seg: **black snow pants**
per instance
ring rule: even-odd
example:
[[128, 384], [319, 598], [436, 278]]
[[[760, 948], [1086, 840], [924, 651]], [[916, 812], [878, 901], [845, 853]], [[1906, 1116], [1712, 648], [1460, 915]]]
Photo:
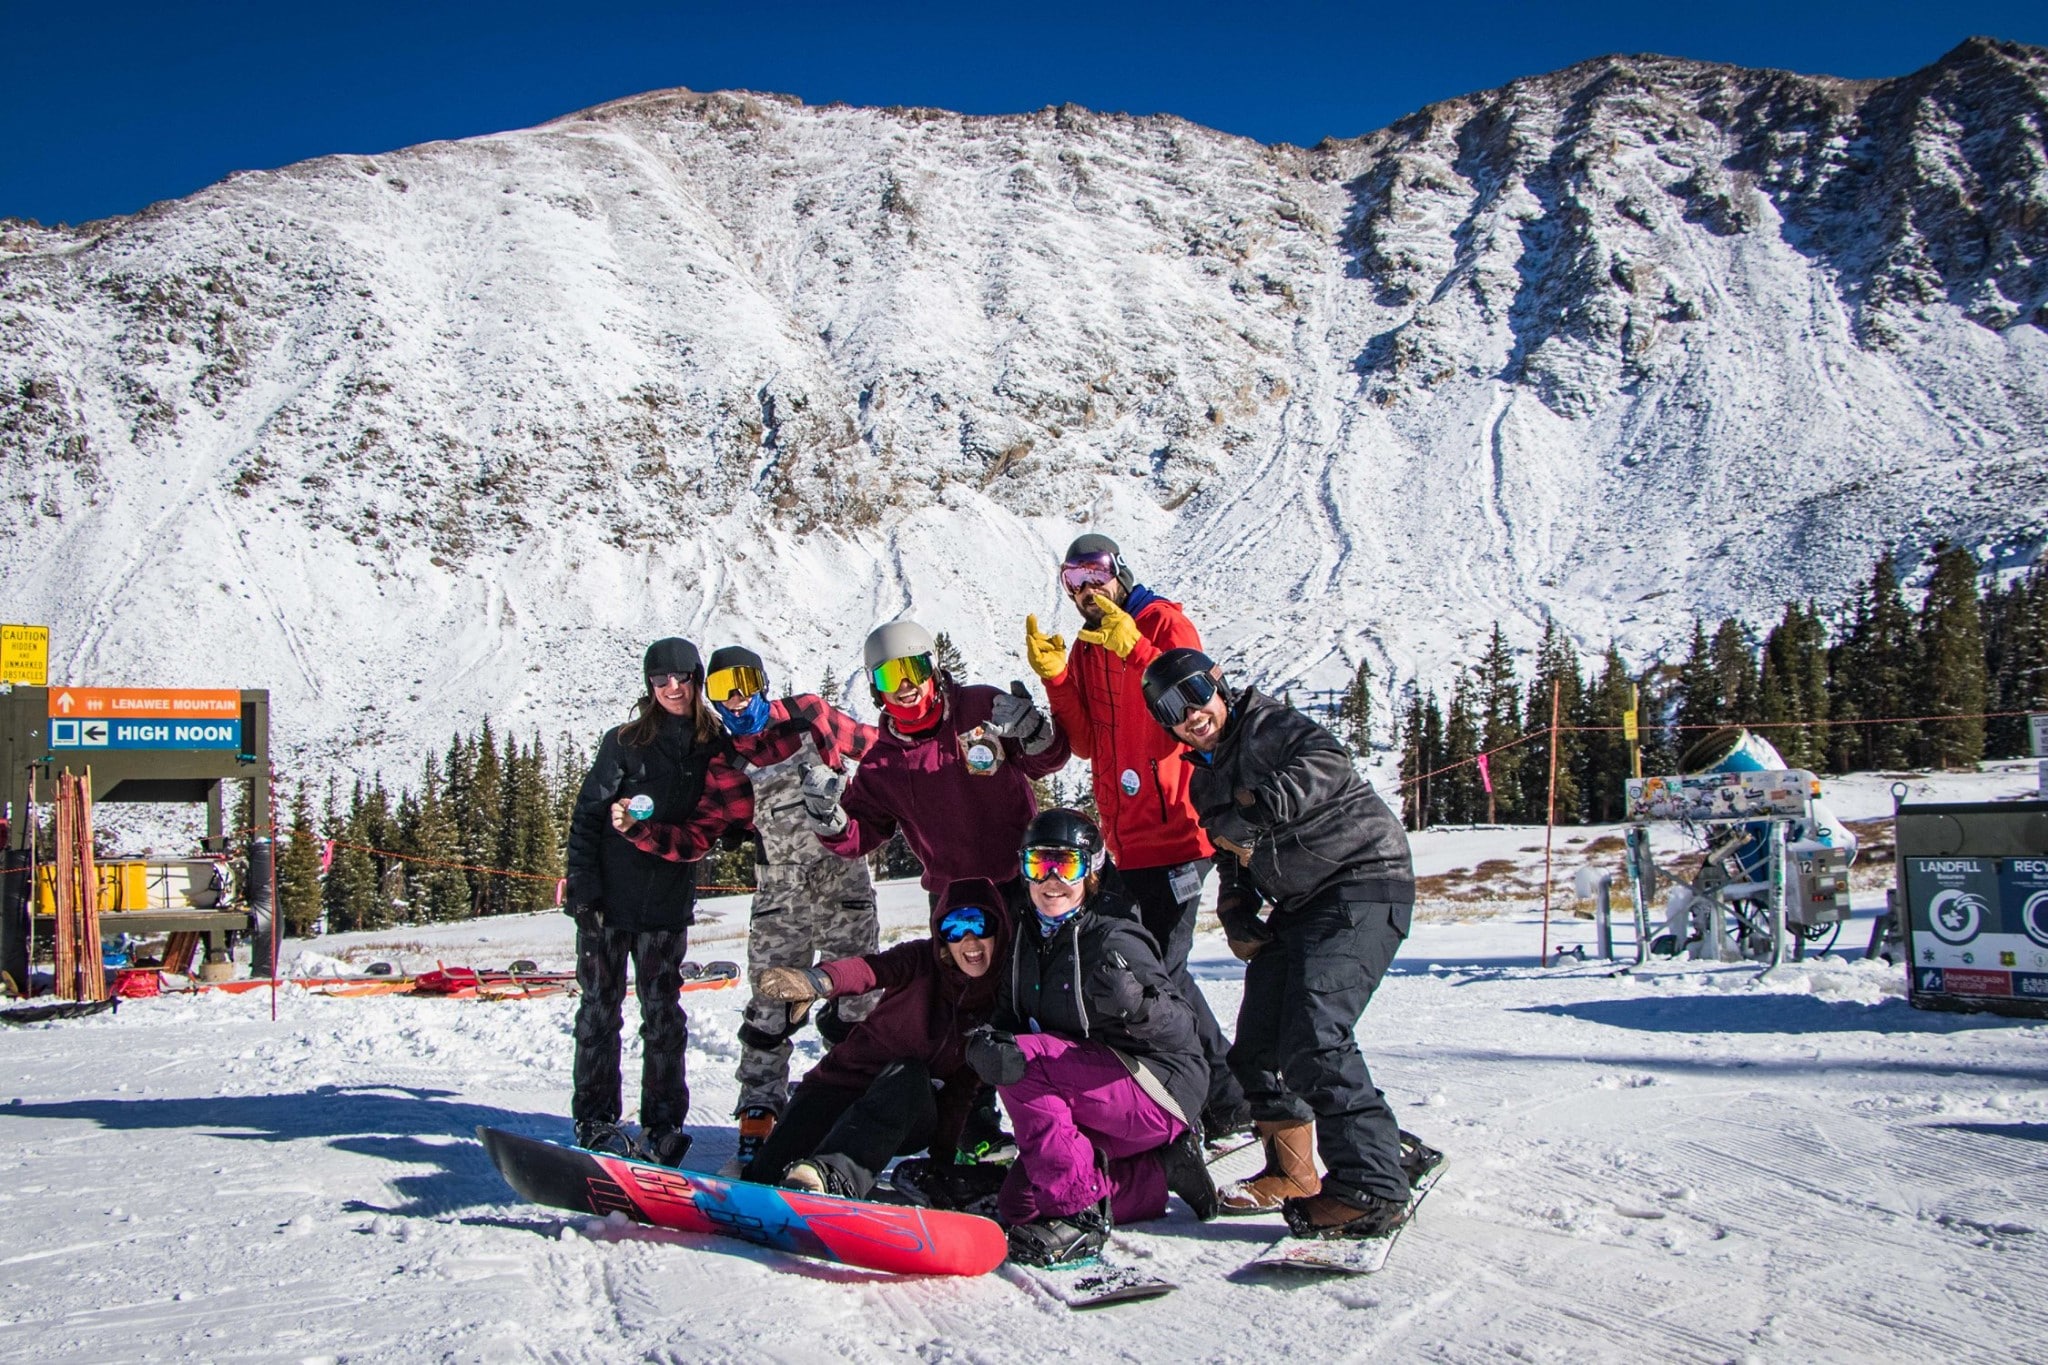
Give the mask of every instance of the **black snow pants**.
[[1243, 999], [1230, 1060], [1259, 1121], [1315, 1121], [1319, 1153], [1326, 1168], [1325, 1186], [1340, 1198], [1361, 1193], [1405, 1202], [1410, 1190], [1401, 1165], [1398, 1124], [1382, 1093], [1374, 1085], [1354, 1034], [1362, 1013], [1407, 932], [1412, 907], [1383, 901], [1347, 899], [1342, 886], [1301, 907], [1273, 914], [1270, 925], [1276, 936], [1247, 964]]
[[834, 1168], [857, 1197], [866, 1197], [892, 1158], [926, 1150], [935, 1135], [937, 1116], [936, 1095], [924, 1062], [906, 1059], [886, 1066], [864, 1090], [801, 1083], [792, 1094], [790, 1104], [741, 1178], [756, 1183], [776, 1184], [790, 1165], [807, 1159]]
[[684, 1059], [688, 1021], [680, 1003], [680, 965], [687, 949], [687, 929], [637, 931], [606, 929], [594, 912], [577, 916], [577, 981], [581, 994], [574, 1029], [575, 1048], [572, 1118], [576, 1121], [598, 1120], [617, 1123], [622, 1113], [621, 1048], [622, 1006], [627, 987], [626, 965], [630, 956], [641, 1018], [642, 1061], [640, 1120], [643, 1129], [681, 1129], [690, 1109]]
[[[1186, 967], [1198, 915], [1202, 880], [1212, 864], [1206, 860], [1145, 869], [1118, 869], [1125, 887], [1137, 905], [1142, 923], [1159, 948], [1165, 971], [1195, 1012], [1197, 1032], [1211, 1075], [1205, 1110], [1222, 1115], [1245, 1102], [1245, 1095], [1228, 1062], [1229, 1046], [1205, 996]], [[1174, 880], [1178, 873], [1185, 895], [1176, 895]]]

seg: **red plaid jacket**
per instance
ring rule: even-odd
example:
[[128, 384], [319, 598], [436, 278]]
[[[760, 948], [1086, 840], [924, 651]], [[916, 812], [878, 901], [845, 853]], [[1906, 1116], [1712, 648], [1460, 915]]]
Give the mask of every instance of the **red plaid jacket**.
[[640, 850], [676, 862], [692, 862], [703, 858], [729, 829], [745, 833], [751, 829], [754, 813], [754, 799], [751, 785], [743, 771], [723, 753], [713, 755], [706, 769], [704, 791], [688, 823], [680, 825], [642, 820], [625, 835]]
[[880, 735], [876, 727], [857, 721], [815, 694], [799, 694], [770, 702], [770, 721], [756, 735], [733, 737], [734, 748], [747, 767], [764, 768], [788, 758], [797, 751], [805, 734], [812, 735], [823, 762], [834, 769], [843, 769], [845, 761], [862, 759]]

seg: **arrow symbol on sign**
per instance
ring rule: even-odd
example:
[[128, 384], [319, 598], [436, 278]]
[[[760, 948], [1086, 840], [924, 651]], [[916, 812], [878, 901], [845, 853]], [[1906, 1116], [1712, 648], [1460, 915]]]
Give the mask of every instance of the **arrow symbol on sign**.
[[59, 694], [56, 702], [61, 712], [68, 715], [74, 707], [75, 703], [70, 693], [66, 691]]
[[82, 726], [83, 742], [89, 745], [98, 745], [105, 744], [107, 739], [107, 728], [105, 722], [87, 722]]

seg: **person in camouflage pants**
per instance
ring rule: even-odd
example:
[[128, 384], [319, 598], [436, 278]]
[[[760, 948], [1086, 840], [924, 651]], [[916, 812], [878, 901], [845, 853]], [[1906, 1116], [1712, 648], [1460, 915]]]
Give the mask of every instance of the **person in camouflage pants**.
[[[867, 750], [877, 733], [811, 693], [768, 701], [766, 669], [753, 651], [730, 645], [712, 654], [706, 688], [754, 787], [759, 859], [749, 933], [748, 966], [753, 991], [739, 1034], [742, 1048], [738, 1069], [742, 1162], [750, 1157], [788, 1102], [791, 1037], [805, 1020], [808, 1005], [793, 1007], [760, 994], [760, 976], [771, 967], [809, 967], [816, 962], [871, 953], [879, 944], [875, 894], [864, 861], [839, 858], [821, 845], [805, 821], [799, 782], [812, 763], [840, 770]], [[878, 996], [872, 993], [838, 1000], [817, 1022], [829, 1040], [865, 1018]]]

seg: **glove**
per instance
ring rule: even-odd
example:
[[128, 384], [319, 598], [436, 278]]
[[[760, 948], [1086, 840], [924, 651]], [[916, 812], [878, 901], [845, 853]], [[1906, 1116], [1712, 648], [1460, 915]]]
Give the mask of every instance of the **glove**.
[[1248, 903], [1242, 900], [1234, 899], [1219, 904], [1217, 914], [1225, 933], [1228, 945], [1239, 960], [1248, 962], [1274, 938], [1272, 931], [1260, 917], [1256, 903]]
[[965, 1037], [965, 1053], [968, 1064], [984, 1082], [996, 1086], [1013, 1085], [1022, 1080], [1027, 1065], [1013, 1035], [995, 1030], [991, 1025], [983, 1024], [970, 1031]]
[[1049, 682], [1061, 676], [1067, 667], [1066, 642], [1060, 634], [1046, 635], [1041, 633], [1035, 615], [1027, 616], [1025, 639], [1027, 660], [1034, 673], [1042, 679]]
[[1098, 974], [1099, 997], [1120, 1017], [1129, 1019], [1141, 1012], [1144, 1002], [1143, 987], [1120, 954], [1113, 953]]
[[1121, 659], [1127, 659], [1139, 641], [1140, 634], [1133, 618], [1117, 604], [1098, 594], [1093, 598], [1100, 611], [1100, 621], [1095, 627], [1078, 632], [1077, 640], [1102, 646]]
[[844, 830], [848, 819], [839, 803], [848, 780], [843, 774], [822, 764], [813, 764], [806, 768], [800, 783], [802, 799], [807, 816], [814, 830], [824, 835], [835, 835]]
[[1042, 753], [1052, 744], [1055, 734], [1051, 721], [1036, 705], [1022, 681], [1012, 681], [1008, 695], [1000, 694], [993, 700], [990, 719], [985, 727], [989, 733], [1001, 738], [1016, 739], [1027, 756]]
[[760, 975], [756, 988], [759, 994], [768, 999], [785, 1002], [799, 1002], [828, 997], [832, 994], [831, 977], [820, 967], [799, 968], [779, 966], [765, 969]]
[[587, 929], [594, 932], [601, 927], [601, 915], [597, 908], [589, 904], [570, 903], [564, 906], [564, 913], [571, 917], [580, 930]]

